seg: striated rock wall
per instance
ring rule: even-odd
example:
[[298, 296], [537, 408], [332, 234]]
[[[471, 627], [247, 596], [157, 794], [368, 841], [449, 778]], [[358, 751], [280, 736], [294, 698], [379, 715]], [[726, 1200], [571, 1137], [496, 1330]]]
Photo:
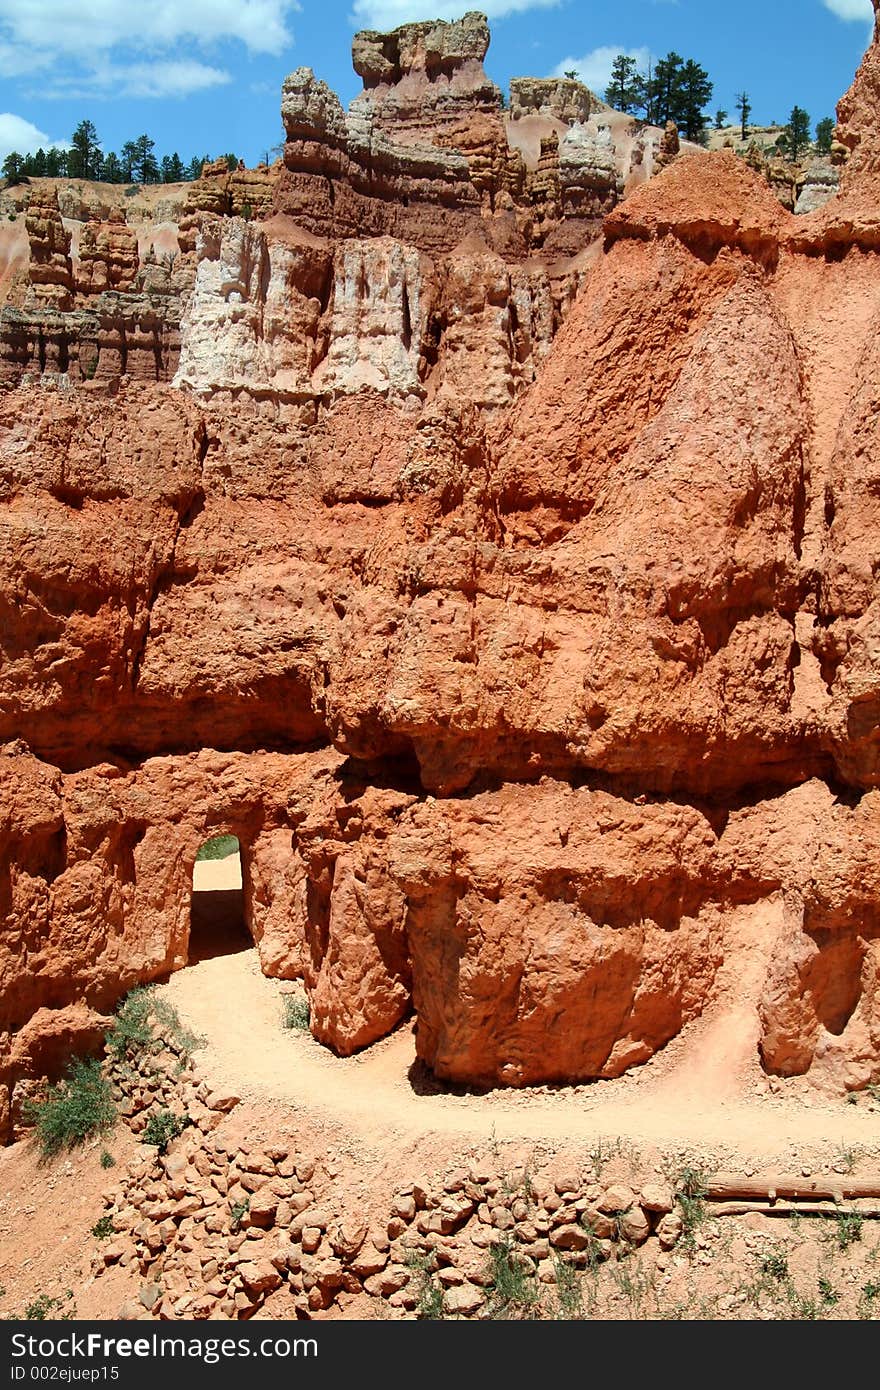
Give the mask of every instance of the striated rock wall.
[[364, 92], [353, 104], [352, 113], [365, 117], [373, 127], [384, 131], [395, 144], [409, 145], [416, 142], [413, 137], [420, 132], [428, 145], [435, 143], [437, 132], [448, 124], [457, 125], [462, 117], [469, 118], [478, 112], [497, 114], [501, 106], [501, 92], [488, 78], [482, 65], [491, 41], [486, 15], [471, 11], [458, 21], [405, 24], [388, 35], [365, 30], [355, 36], [352, 48], [353, 67], [364, 83]]
[[78, 226], [74, 256], [72, 232], [65, 226], [56, 190], [39, 188], [31, 196], [25, 218], [30, 254], [26, 274], [13, 280], [0, 313], [0, 383], [13, 384], [30, 379], [72, 384], [129, 376], [148, 381], [169, 380], [178, 357], [181, 293], [185, 279], [173, 276], [174, 255], [165, 255], [160, 265], [151, 246], [141, 257], [138, 235], [120, 208], [109, 208], [106, 221], [88, 220]]
[[[316, 1037], [345, 1054], [376, 1041], [415, 1010], [419, 1058], [451, 1082], [517, 1085], [615, 1075], [648, 1059], [707, 1010], [748, 1009], [764, 1068], [841, 1089], [880, 1080], [876, 987], [880, 603], [875, 572], [880, 234], [870, 169], [851, 160], [842, 194], [796, 218], [733, 152], [674, 154], [674, 133], [641, 156], [666, 166], [606, 212], [600, 241], [584, 235], [602, 192], [589, 173], [602, 152], [619, 179], [615, 138], [555, 114], [520, 115], [517, 160], [496, 158], [503, 122], [482, 79], [481, 21], [470, 19], [453, 33], [425, 24], [356, 46], [367, 86], [350, 113], [303, 69], [285, 86], [286, 168], [274, 171], [271, 217], [237, 216], [228, 171], [209, 169], [194, 190], [177, 260], [144, 251], [136, 275], [131, 230], [112, 218], [80, 232], [76, 258], [59, 210], [43, 194], [30, 219], [40, 274], [2, 321], [18, 371], [0, 393], [0, 736], [2, 740], [0, 1086], [31, 1079], [99, 1025], [121, 990], [186, 963], [191, 864], [204, 836], [230, 830], [243, 841], [246, 914], [266, 971], [306, 981]], [[436, 145], [394, 142], [381, 113], [429, 80], [440, 109]], [[577, 168], [586, 216], [568, 214]]]
[[55, 190], [29, 204], [26, 219], [26, 226], [30, 247], [30, 260], [29, 280], [32, 287], [32, 299], [60, 309], [72, 307], [74, 286], [70, 254], [71, 238], [63, 223]]
[[183, 344], [174, 383], [209, 397], [221, 392], [247, 391], [251, 397], [312, 403], [369, 389], [397, 400], [465, 399], [485, 408], [506, 406], [522, 386], [533, 380], [583, 276], [579, 264], [567, 264], [555, 272], [540, 263], [512, 267], [476, 234], [439, 261], [393, 237], [348, 238], [336, 243], [306, 233], [285, 216], [260, 225], [233, 219], [203, 219], [196, 242], [197, 271], [183, 322]]
[[551, 79], [518, 78], [511, 81], [509, 107], [511, 121], [517, 121], [529, 116], [549, 116], [567, 125], [584, 124], [595, 111], [609, 109], [587, 88], [579, 81], [565, 78]]
[[55, 189], [34, 188], [28, 220], [31, 254], [26, 280], [12, 287], [0, 316], [0, 380], [44, 379], [63, 383], [131, 377], [175, 382], [204, 396], [247, 391], [255, 397], [314, 402], [368, 387], [417, 402], [462, 391], [479, 407], [503, 407], [533, 377], [582, 281], [584, 255], [600, 234], [602, 217], [616, 206], [628, 182], [648, 177], [665, 162], [662, 136], [610, 111], [578, 82], [517, 79], [506, 116], [499, 91], [482, 69], [490, 37], [485, 17], [472, 13], [455, 23], [405, 25], [390, 35], [357, 34], [352, 56], [365, 88], [348, 111], [308, 67], [296, 70], [283, 85], [282, 114], [287, 136], [283, 165], [230, 171], [225, 160], [205, 164], [200, 179], [177, 193], [175, 242], [156, 253], [120, 205], [64, 187], [64, 214]]
[[[246, 920], [267, 974], [306, 980], [315, 1036], [346, 1055], [384, 1036], [415, 1008], [418, 1054], [441, 1079], [511, 1085], [611, 1077], [647, 1060], [689, 1023], [726, 998], [726, 980], [757, 975], [757, 1035], [765, 1069], [782, 1076], [811, 1073], [831, 1086], [864, 1087], [877, 1078], [878, 804], [875, 792], [850, 810], [818, 780], [722, 817], [710, 809], [628, 798], [546, 779], [537, 787], [510, 785], [463, 800], [426, 800], [417, 788], [384, 786], [337, 754], [201, 754], [151, 759], [128, 772], [106, 764], [66, 774], [11, 744], [0, 754], [4, 815], [0, 848], [4, 993], [0, 1021], [0, 1083], [7, 1092], [62, 1063], [68, 1052], [92, 1045], [120, 991], [187, 964], [193, 863], [200, 844], [214, 833], [235, 833], [241, 842]], [[745, 933], [741, 909], [761, 907]]]
[[106, 290], [128, 290], [134, 285], [140, 266], [138, 240], [134, 229], [129, 227], [122, 217], [117, 215], [105, 223], [87, 223], [83, 228], [79, 243], [79, 272], [76, 286], [82, 294], [96, 294]]
[[[517, 79], [512, 86], [509, 115], [503, 111], [501, 93], [488, 79], [482, 66], [490, 38], [484, 15], [469, 14], [458, 24], [408, 24], [388, 35], [356, 35], [352, 59], [365, 87], [346, 113], [331, 90], [307, 68], [299, 68], [283, 84], [282, 113], [286, 131], [285, 174], [278, 182], [275, 206], [318, 235], [334, 238], [370, 234], [393, 236], [433, 256], [447, 253], [475, 231], [508, 260], [517, 261], [545, 247], [556, 255], [574, 255], [596, 237], [599, 218], [620, 198], [632, 161], [633, 121], [611, 112], [577, 81]], [[652, 132], [645, 143], [653, 149], [661, 133]], [[571, 138], [563, 156], [559, 146], [570, 131]]]

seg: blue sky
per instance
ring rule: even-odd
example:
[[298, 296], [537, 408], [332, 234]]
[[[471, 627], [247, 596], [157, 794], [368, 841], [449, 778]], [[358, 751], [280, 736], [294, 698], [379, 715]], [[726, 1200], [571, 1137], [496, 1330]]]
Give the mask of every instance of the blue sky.
[[704, 64], [716, 86], [712, 104], [733, 111], [735, 93], [745, 87], [752, 96], [755, 123], [783, 120], [796, 102], [815, 120], [831, 113], [850, 81], [870, 35], [871, 0], [615, 0], [475, 0], [332, 0], [146, 0], [0, 0], [0, 160], [12, 147], [24, 152], [40, 143], [65, 140], [82, 116], [92, 118], [107, 151], [146, 131], [154, 138], [159, 156], [177, 149], [182, 156], [233, 151], [252, 165], [282, 138], [278, 98], [283, 77], [297, 65], [309, 65], [348, 103], [361, 87], [349, 63], [351, 38], [357, 28], [389, 28], [414, 18], [455, 18], [471, 6], [489, 13], [493, 37], [486, 68], [504, 90], [513, 75], [544, 76], [574, 67], [599, 88], [613, 52], [662, 55], [672, 48]]

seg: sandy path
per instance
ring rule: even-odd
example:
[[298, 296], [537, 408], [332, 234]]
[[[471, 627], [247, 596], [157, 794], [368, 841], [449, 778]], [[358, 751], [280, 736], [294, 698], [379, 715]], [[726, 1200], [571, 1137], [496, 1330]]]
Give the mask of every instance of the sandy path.
[[242, 878], [240, 856], [237, 851], [223, 859], [196, 861], [193, 873], [193, 887], [196, 892], [207, 892], [228, 891], [242, 888]]
[[782, 1097], [769, 1094], [754, 1055], [755, 1024], [742, 1004], [695, 1023], [650, 1064], [616, 1081], [556, 1090], [540, 1088], [523, 1092], [496, 1091], [485, 1095], [450, 1094], [411, 1068], [415, 1058], [412, 1028], [408, 1025], [353, 1059], [339, 1059], [306, 1035], [281, 1027], [281, 984], [261, 976], [255, 950], [210, 959], [176, 974], [163, 988], [186, 1022], [207, 1040], [198, 1061], [209, 1079], [251, 1101], [270, 1101], [345, 1123], [370, 1143], [437, 1133], [558, 1141], [624, 1137], [639, 1146], [711, 1148], [756, 1162], [831, 1164], [846, 1147], [880, 1160], [877, 1116], [869, 1108], [801, 1096], [795, 1082]]

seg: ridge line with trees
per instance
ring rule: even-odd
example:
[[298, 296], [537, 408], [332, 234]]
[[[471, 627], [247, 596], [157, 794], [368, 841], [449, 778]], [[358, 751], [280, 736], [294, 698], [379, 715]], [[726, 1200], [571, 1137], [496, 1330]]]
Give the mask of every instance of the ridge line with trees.
[[[210, 155], [194, 156], [185, 164], [177, 151], [158, 159], [155, 153], [155, 141], [146, 133], [124, 143], [119, 152], [104, 153], [96, 127], [90, 119], [83, 119], [72, 133], [69, 149], [53, 146], [25, 155], [15, 151], [7, 155], [0, 169], [8, 184], [15, 184], [29, 178], [76, 178], [116, 184], [155, 184], [194, 181], [200, 177], [203, 164], [212, 160]], [[233, 153], [223, 154], [231, 171], [238, 167], [239, 160]]]
[[[711, 118], [707, 110], [714, 88], [707, 71], [695, 60], [672, 51], [655, 63], [649, 62], [647, 72], [640, 72], [636, 58], [624, 53], [617, 54], [612, 63], [610, 79], [604, 93], [604, 100], [616, 110], [641, 118], [648, 124], [662, 126], [672, 119], [686, 140], [706, 145], [710, 126], [716, 131], [726, 129], [728, 111], [720, 107]], [[795, 104], [786, 124], [780, 131], [777, 147], [792, 163], [797, 163], [812, 148], [816, 154], [826, 155], [831, 152], [835, 122], [830, 116], [819, 120], [812, 138], [810, 116], [801, 106]], [[734, 103], [743, 144], [748, 140], [753, 109], [750, 93], [744, 90], [735, 94]]]

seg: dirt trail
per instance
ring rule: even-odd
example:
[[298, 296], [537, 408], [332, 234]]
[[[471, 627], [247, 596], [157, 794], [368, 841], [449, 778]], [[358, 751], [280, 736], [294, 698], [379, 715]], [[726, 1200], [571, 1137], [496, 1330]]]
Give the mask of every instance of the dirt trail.
[[833, 1163], [847, 1147], [880, 1159], [880, 1125], [872, 1110], [806, 1094], [797, 1083], [786, 1084], [783, 1095], [772, 1094], [758, 1067], [754, 1046], [755, 1028], [748, 1004], [722, 1008], [690, 1027], [650, 1064], [618, 1080], [577, 1087], [480, 1094], [450, 1094], [416, 1067], [412, 1026], [407, 1026], [355, 1058], [339, 1059], [305, 1035], [281, 1027], [281, 984], [262, 976], [254, 950], [204, 961], [178, 973], [162, 988], [186, 1022], [207, 1040], [199, 1056], [200, 1067], [214, 1083], [232, 1088], [245, 1100], [275, 1102], [347, 1124], [368, 1142], [385, 1146], [393, 1135], [405, 1140], [429, 1133], [577, 1141], [613, 1137], [664, 1148], [714, 1148], [754, 1163]]

